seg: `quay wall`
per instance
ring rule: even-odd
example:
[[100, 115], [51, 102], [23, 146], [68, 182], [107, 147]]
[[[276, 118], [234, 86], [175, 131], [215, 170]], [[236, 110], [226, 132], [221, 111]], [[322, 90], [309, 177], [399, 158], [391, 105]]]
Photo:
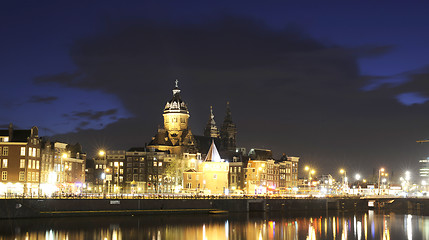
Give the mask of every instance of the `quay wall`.
[[225, 211], [232, 212], [280, 212], [284, 213], [304, 211], [308, 212], [313, 211], [365, 211], [369, 209], [368, 202], [372, 201], [374, 204], [374, 208], [387, 210], [413, 212], [429, 215], [429, 199], [405, 199], [407, 198], [393, 199], [329, 198], [214, 198], [196, 199], [190, 198], [168, 199], [161, 198], [141, 199], [106, 198], [104, 199], [51, 199], [0, 199], [0, 218], [4, 219], [15, 218], [49, 217], [66, 216], [118, 215], [159, 214], [188, 213], [221, 213]]

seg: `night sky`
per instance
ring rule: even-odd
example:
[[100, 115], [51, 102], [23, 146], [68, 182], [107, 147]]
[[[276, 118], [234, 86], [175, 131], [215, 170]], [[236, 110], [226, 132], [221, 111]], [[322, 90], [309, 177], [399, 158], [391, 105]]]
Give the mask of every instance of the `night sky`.
[[123, 3], [116, 1], [7, 1], [0, 6], [0, 77], [2, 86], [0, 124], [3, 129], [11, 122], [18, 128], [40, 127], [40, 135], [71, 143], [80, 142], [91, 156], [99, 149], [126, 149], [148, 143], [162, 121], [162, 112], [165, 104], [171, 97], [175, 79], [179, 79], [183, 99], [188, 105], [191, 114], [190, 126], [194, 134], [201, 135], [209, 117], [209, 108], [213, 106], [216, 121], [219, 128], [225, 115], [226, 102], [230, 101], [233, 119], [238, 129], [238, 145], [249, 148], [270, 148], [278, 158], [282, 153], [301, 157], [301, 165], [311, 164], [319, 174], [330, 173], [338, 176], [338, 169], [346, 167], [348, 174], [359, 172], [366, 175], [383, 166], [397, 178], [406, 170], [413, 170], [416, 179], [419, 159], [429, 157], [429, 144], [416, 144], [416, 140], [429, 138], [429, 1], [419, 1], [407, 4], [403, 1], [269, 1], [264, 4], [252, 4], [247, 1], [156, 1], [149, 3], [130, 1]]

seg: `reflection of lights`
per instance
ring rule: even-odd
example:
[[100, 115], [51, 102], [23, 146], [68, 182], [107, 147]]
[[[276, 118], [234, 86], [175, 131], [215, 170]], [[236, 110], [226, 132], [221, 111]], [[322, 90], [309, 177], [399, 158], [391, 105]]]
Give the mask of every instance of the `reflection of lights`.
[[364, 219], [364, 235], [365, 239], [368, 239], [368, 235], [366, 234], [368, 234], [368, 230], [367, 226], [368, 226], [367, 214], [365, 212]]
[[334, 216], [333, 221], [332, 229], [334, 240], [336, 237], [336, 220]]
[[229, 231], [229, 223], [227, 219], [225, 222], [225, 238], [228, 239]]
[[360, 240], [361, 240], [362, 223], [359, 221], [357, 221], [356, 232], [357, 230], [357, 239]]
[[410, 215], [407, 215], [406, 222], [406, 226], [407, 238], [408, 240], [412, 240], [412, 215], [408, 214]]
[[347, 236], [348, 231], [347, 233], [348, 227], [348, 223], [346, 219], [344, 219], [343, 224], [342, 235], [341, 239], [348, 239], [348, 234]]
[[388, 226], [387, 219], [385, 219], [384, 222], [383, 229], [384, 227], [383, 235], [383, 239], [390, 239], [390, 231]]
[[203, 240], [207, 240], [206, 233], [205, 224], [203, 224]]
[[315, 240], [316, 238], [316, 233], [314, 228], [310, 222], [308, 229], [308, 235], [306, 239], [309, 240]]

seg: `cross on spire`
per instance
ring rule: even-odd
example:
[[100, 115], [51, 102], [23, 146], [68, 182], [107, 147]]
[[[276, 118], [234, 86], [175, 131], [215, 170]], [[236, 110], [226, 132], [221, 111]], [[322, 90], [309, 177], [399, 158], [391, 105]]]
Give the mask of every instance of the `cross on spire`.
[[175, 87], [178, 88], [178, 82], [179, 82], [177, 78], [175, 81]]

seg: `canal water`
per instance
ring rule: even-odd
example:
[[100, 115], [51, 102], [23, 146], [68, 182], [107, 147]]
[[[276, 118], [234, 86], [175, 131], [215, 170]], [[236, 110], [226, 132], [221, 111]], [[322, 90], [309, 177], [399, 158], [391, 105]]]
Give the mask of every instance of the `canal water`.
[[190, 215], [149, 215], [143, 216], [89, 217], [56, 218], [36, 219], [0, 220], [0, 239], [66, 239], [70, 240], [89, 239], [113, 239], [117, 240], [140, 239], [158, 240], [159, 239], [213, 240], [232, 239], [364, 239], [429, 239], [429, 217], [425, 216], [387, 213], [377, 213], [373, 211], [359, 213], [311, 214], [287, 215], [258, 213], [260, 214], [216, 214], [208, 215], [204, 214]]

